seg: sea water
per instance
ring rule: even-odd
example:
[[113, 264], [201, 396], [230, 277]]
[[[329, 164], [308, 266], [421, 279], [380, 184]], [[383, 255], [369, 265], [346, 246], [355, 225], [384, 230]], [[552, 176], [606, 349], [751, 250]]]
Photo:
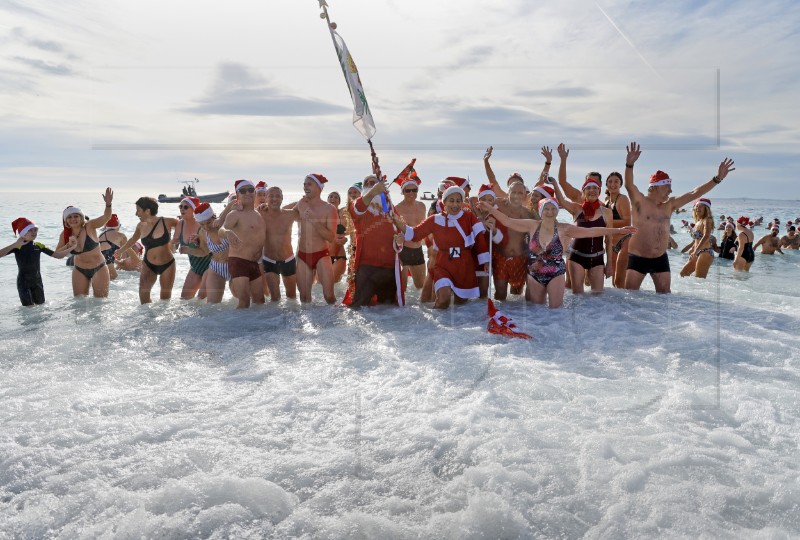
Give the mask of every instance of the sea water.
[[[419, 292], [410, 290], [406, 309], [382, 307], [354, 311], [325, 304], [317, 286], [312, 307], [285, 300], [238, 312], [229, 293], [219, 306], [177, 299], [189, 263], [179, 254], [174, 300], [139, 306], [136, 274], [121, 272], [107, 299], [71, 298], [70, 271], [62, 262], [42, 256], [47, 305], [29, 309], [18, 305], [14, 256], [0, 259], [0, 538], [548, 538], [695, 537], [796, 538], [800, 533], [800, 396], [798, 252], [757, 257], [749, 274], [732, 272], [730, 261], [716, 260], [706, 280], [678, 277], [686, 256], [671, 250], [672, 295], [656, 295], [648, 278], [641, 292], [607, 289], [601, 296], [567, 294], [564, 309], [552, 310], [513, 298], [500, 305], [533, 340], [516, 340], [487, 334], [486, 302], [477, 301], [441, 312], [419, 304]], [[99, 194], [4, 195], [0, 213], [3, 246], [13, 242], [9, 223], [21, 214], [40, 224], [39, 241], [54, 247], [64, 206], [77, 203], [91, 217], [104, 210]], [[798, 215], [798, 202], [717, 199], [713, 214], [779, 216], [782, 224]], [[132, 233], [134, 193], [117, 193], [114, 203], [126, 233]], [[679, 245], [688, 243], [688, 234], [680, 229], [681, 214], [674, 217]], [[164, 204], [162, 214], [176, 215], [175, 207]]]

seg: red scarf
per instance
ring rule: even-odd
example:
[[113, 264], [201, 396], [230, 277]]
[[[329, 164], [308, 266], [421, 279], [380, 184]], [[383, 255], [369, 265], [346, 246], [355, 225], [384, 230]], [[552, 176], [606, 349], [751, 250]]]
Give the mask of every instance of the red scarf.
[[600, 206], [599, 200], [595, 200], [594, 202], [590, 202], [587, 200], [583, 200], [582, 206], [584, 217], [588, 220], [590, 216], [594, 216], [596, 211]]

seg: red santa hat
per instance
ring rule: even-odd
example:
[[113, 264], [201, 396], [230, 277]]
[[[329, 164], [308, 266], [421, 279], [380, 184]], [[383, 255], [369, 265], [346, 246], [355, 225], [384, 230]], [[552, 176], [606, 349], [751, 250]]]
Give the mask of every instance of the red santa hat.
[[543, 198], [555, 198], [555, 191], [553, 187], [545, 185], [537, 185], [533, 191], [537, 192], [542, 195]]
[[452, 185], [447, 188], [444, 192], [442, 196], [442, 201], [444, 201], [450, 196], [456, 194], [460, 194], [463, 202], [465, 197], [465, 193], [463, 189], [457, 185]]
[[137, 241], [135, 245], [133, 247], [140, 256], [141, 256], [144, 250], [144, 248], [143, 244], [140, 243], [142, 242]]
[[321, 190], [324, 189], [324, 186], [328, 181], [326, 177], [319, 173], [311, 173], [304, 178], [313, 180], [317, 184]]
[[256, 185], [255, 188], [257, 192], [261, 191], [266, 192], [268, 187], [265, 181], [261, 180], [263, 181], [259, 181]]
[[117, 214], [112, 214], [110, 218], [102, 229], [106, 230], [116, 229], [120, 228], [120, 224], [119, 219]]
[[497, 198], [495, 193], [492, 189], [491, 185], [487, 184], [484, 184], [479, 187], [478, 198], [480, 199], [488, 195], [495, 199]]
[[593, 176], [588, 176], [590, 177], [587, 177], [581, 189], [584, 190], [591, 185], [595, 185], [598, 189], [602, 189], [602, 187], [601, 183], [597, 178]]
[[749, 222], [750, 223], [751, 223], [749, 217], [745, 216], [740, 216], [737, 220], [738, 225], [747, 226]]
[[200, 202], [200, 199], [196, 197], [191, 196], [187, 196], [189, 197], [186, 197], [181, 200], [181, 204], [186, 203], [194, 210]]
[[238, 192], [241, 188], [249, 186], [255, 188], [255, 185], [250, 181], [245, 179], [235, 180], [235, 191]]
[[446, 177], [445, 181], [449, 181], [459, 187], [463, 190], [465, 190], [470, 186], [469, 179], [465, 178], [457, 177], [451, 177]]
[[395, 183], [399, 185], [402, 192], [407, 186], [412, 185], [418, 187], [421, 185], [421, 180], [417, 177], [415, 173], [412, 173], [412, 175], [408, 177], [404, 178], [399, 177], [395, 179]]
[[77, 207], [73, 206], [69, 206], [63, 210], [62, 217], [63, 221], [66, 221], [66, 219], [69, 215], [74, 214], [78, 214], [85, 218], [85, 216], [81, 209]]
[[554, 206], [558, 211], [560, 208], [557, 201], [555, 198], [544, 198], [539, 201], [538, 206], [538, 211], [540, 216], [541, 216], [543, 208], [546, 204], [550, 204]]
[[725, 228], [734, 228], [734, 224], [731, 222], [726, 222], [725, 224]]
[[452, 180], [448, 179], [444, 179], [439, 183], [438, 187], [438, 191], [443, 192], [448, 188], [451, 186], [455, 185], [455, 184]]
[[24, 217], [19, 217], [12, 222], [12, 229], [17, 236], [23, 236], [28, 233], [31, 229], [37, 228], [36, 224]]
[[194, 207], [194, 213], [196, 221], [201, 222], [206, 221], [212, 218], [214, 214], [214, 212], [209, 203], [203, 202]]
[[700, 198], [695, 201], [694, 206], [695, 208], [699, 205], [704, 205], [708, 207], [710, 210], [711, 206], [711, 202], [709, 199], [705, 198]]
[[656, 173], [651, 176], [649, 184], [650, 186], [654, 186], [671, 185], [672, 181], [668, 174], [662, 171], [658, 170]]

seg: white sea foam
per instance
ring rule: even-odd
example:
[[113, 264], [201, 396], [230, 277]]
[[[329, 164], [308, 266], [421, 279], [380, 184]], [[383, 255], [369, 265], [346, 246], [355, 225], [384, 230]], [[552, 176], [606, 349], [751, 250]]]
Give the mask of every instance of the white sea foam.
[[[800, 253], [758, 258], [747, 278], [734, 278], [729, 263], [716, 261], [708, 280], [673, 278], [673, 295], [609, 290], [601, 296], [566, 297], [566, 308], [554, 311], [513, 300], [502, 306], [534, 340], [511, 340], [486, 333], [485, 303], [476, 302], [442, 313], [419, 306], [412, 290], [408, 309], [378, 308], [355, 311], [323, 305], [319, 290], [311, 309], [286, 301], [240, 313], [229, 298], [217, 306], [177, 300], [139, 307], [134, 275], [122, 275], [107, 300], [70, 298], [69, 275], [60, 261], [43, 260], [48, 305], [31, 310], [16, 306], [14, 259], [0, 259], [0, 348], [0, 537], [317, 538], [722, 537], [791, 538], [800, 535], [800, 486], [797, 464], [800, 409], [797, 267]], [[57, 235], [57, 221], [42, 225], [44, 239]], [[671, 254], [673, 271], [685, 260]], [[775, 207], [765, 205], [760, 213], [774, 215]], [[179, 277], [189, 267], [179, 259]], [[59, 215], [55, 201], [48, 212]]]

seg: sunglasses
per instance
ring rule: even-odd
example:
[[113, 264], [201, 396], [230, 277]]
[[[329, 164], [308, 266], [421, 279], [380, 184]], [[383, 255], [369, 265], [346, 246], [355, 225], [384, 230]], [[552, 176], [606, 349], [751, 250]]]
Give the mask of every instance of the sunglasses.
[[179, 205], [179, 208], [182, 210], [187, 210], [191, 207], [188, 205]]
[[418, 191], [418, 189], [406, 189], [405, 188], [404, 193], [417, 193]]
[[255, 188], [251, 187], [246, 187], [244, 188], [240, 189], [239, 188], [238, 193], [253, 193], [255, 192]]

